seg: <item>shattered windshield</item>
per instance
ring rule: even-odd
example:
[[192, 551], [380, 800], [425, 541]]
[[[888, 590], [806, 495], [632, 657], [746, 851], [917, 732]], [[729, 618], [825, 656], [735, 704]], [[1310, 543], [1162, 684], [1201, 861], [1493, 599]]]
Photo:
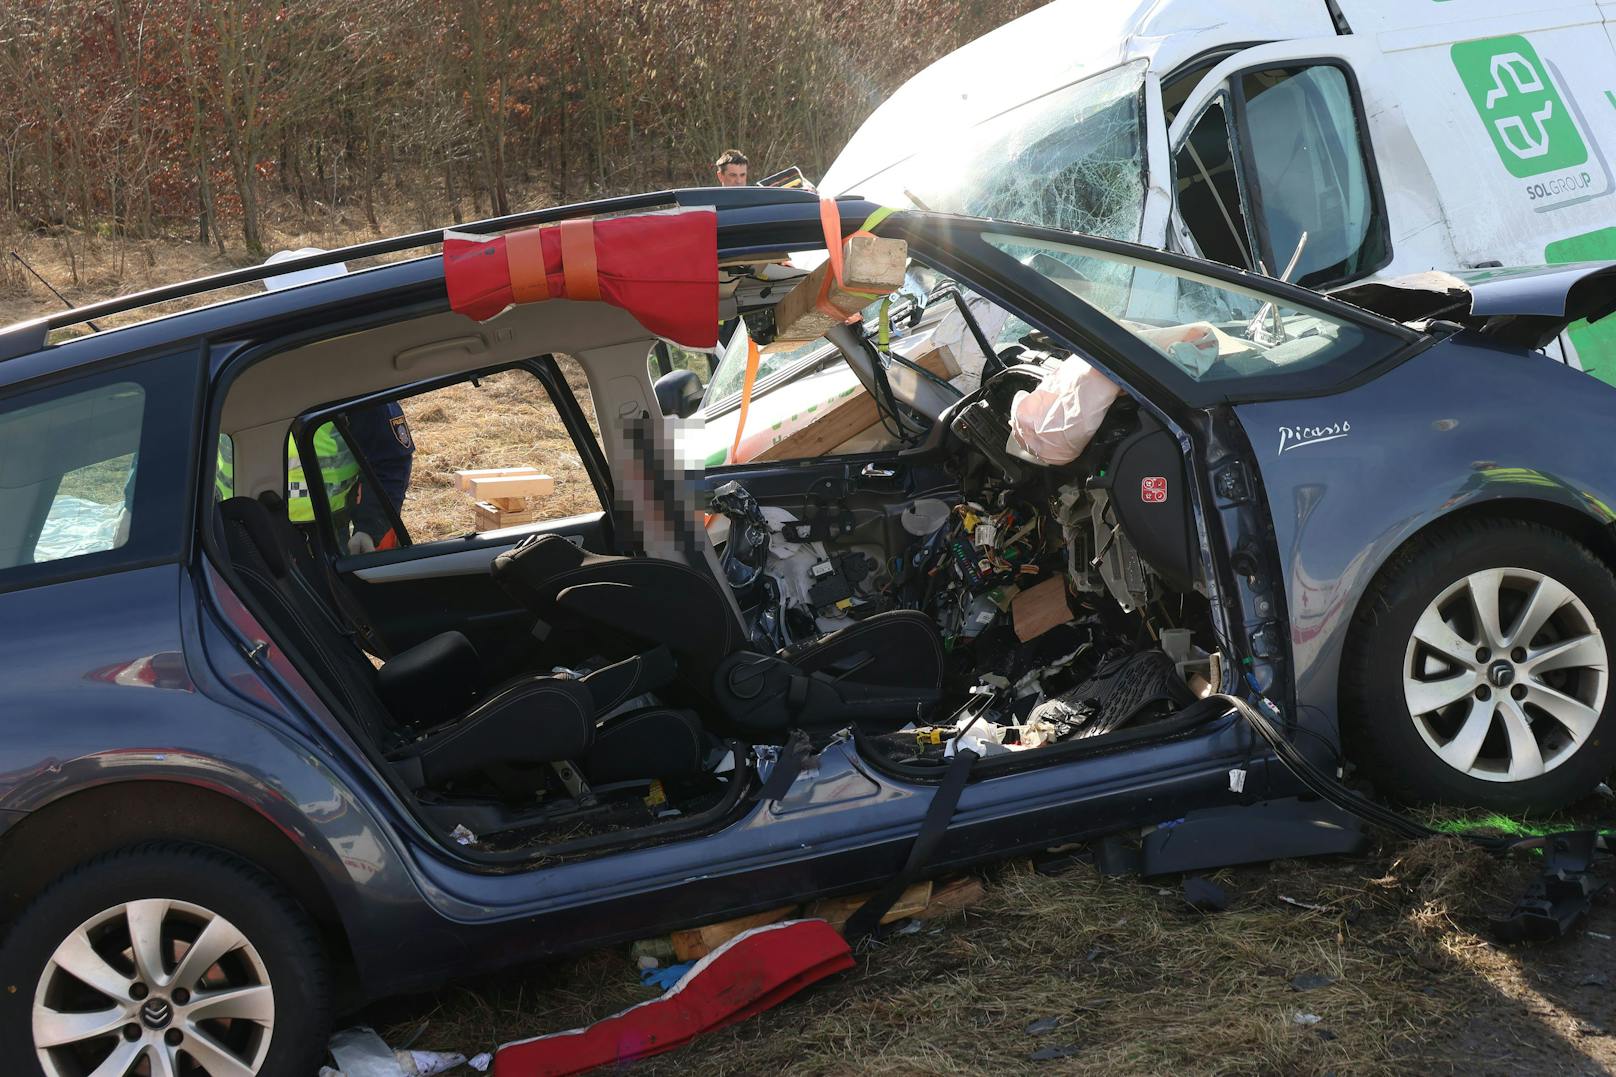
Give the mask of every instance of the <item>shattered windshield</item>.
[[[1386, 355], [1399, 341], [1320, 309], [1278, 303], [1257, 290], [1127, 255], [1100, 251], [1091, 247], [1024, 236], [984, 233], [983, 240], [1115, 321], [1195, 382], [1290, 376], [1328, 365], [1349, 374]], [[1000, 334], [999, 344], [1016, 339], [1032, 327], [1013, 317]]]
[[1145, 192], [1145, 175], [1142, 91], [1146, 62], [1140, 60], [1097, 75], [1024, 104], [984, 122], [945, 144], [921, 153], [856, 186], [859, 193], [880, 203], [1021, 222], [1127, 240], [1138, 239]]

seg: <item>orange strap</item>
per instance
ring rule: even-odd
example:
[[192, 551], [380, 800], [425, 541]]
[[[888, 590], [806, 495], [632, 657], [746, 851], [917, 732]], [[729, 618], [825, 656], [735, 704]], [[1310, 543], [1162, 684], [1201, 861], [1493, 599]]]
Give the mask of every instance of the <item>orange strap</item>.
[[729, 458], [730, 463], [739, 463], [738, 453], [744, 430], [753, 389], [760, 362], [760, 354], [757, 344], [748, 334], [748, 352], [742, 387], [737, 424]]
[[542, 231], [535, 228], [508, 233], [505, 238], [508, 269], [514, 301], [518, 303], [542, 301], [551, 298], [542, 248]]
[[588, 219], [562, 221], [559, 226], [565, 297], [574, 300], [600, 300], [601, 296], [597, 265], [593, 221]]
[[[822, 280], [814, 306], [820, 313], [839, 321], [850, 322], [858, 318], [858, 313], [847, 314], [828, 301], [832, 281], [844, 292], [869, 300], [879, 299], [882, 293], [867, 293], [848, 288], [845, 284], [841, 223], [836, 201], [827, 197], [821, 197], [819, 205], [822, 228], [831, 270]], [[862, 227], [846, 238], [873, 237], [873, 233]]]
[[831, 275], [839, 286], [844, 278], [840, 216], [835, 200], [823, 196], [819, 201], [820, 217], [831, 269]]

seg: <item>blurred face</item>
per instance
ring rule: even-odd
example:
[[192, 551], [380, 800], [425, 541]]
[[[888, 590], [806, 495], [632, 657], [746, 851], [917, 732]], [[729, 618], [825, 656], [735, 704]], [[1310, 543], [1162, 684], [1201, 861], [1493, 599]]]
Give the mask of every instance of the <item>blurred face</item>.
[[748, 183], [748, 166], [744, 164], [729, 164], [724, 166], [717, 171], [718, 184], [725, 187], [744, 186]]

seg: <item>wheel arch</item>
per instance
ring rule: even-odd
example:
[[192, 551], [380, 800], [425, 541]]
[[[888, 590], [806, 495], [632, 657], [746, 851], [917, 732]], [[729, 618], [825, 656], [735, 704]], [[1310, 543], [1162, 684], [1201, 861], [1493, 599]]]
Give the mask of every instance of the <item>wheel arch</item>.
[[34, 810], [0, 836], [0, 862], [6, 866], [0, 889], [0, 924], [10, 923], [40, 892], [76, 866], [103, 854], [155, 841], [172, 841], [221, 850], [252, 864], [280, 882], [316, 923], [336, 970], [355, 968], [355, 957], [347, 928], [329, 887], [305, 851], [277, 823], [233, 796], [194, 784], [163, 780], [132, 780], [107, 783], [69, 793]]
[[1603, 521], [1592, 513], [1561, 501], [1527, 497], [1509, 497], [1469, 503], [1429, 520], [1406, 536], [1376, 565], [1358, 602], [1359, 606], [1373, 599], [1378, 592], [1378, 585], [1412, 548], [1429, 539], [1432, 533], [1469, 522], [1490, 521], [1512, 521], [1537, 524], [1559, 532], [1589, 548], [1599, 560], [1616, 572], [1616, 521]]

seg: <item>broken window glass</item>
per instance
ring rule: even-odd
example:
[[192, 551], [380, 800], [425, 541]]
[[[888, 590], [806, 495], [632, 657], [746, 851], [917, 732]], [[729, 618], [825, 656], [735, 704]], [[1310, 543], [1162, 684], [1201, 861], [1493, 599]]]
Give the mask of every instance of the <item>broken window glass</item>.
[[865, 196], [888, 203], [993, 218], [1131, 240], [1139, 237], [1145, 190], [1144, 134], [1142, 129], [1144, 60], [1107, 71], [1022, 105], [977, 126], [958, 142], [933, 148], [860, 185]]
[[[1192, 380], [1217, 381], [1298, 373], [1329, 364], [1345, 363], [1354, 369], [1384, 354], [1389, 340], [1377, 340], [1374, 332], [1320, 310], [1276, 303], [1260, 291], [1134, 257], [1103, 252], [1074, 243], [1057, 243], [1021, 236], [985, 233], [982, 239], [1115, 321]], [[1008, 333], [1025, 332], [1025, 322], [1009, 326]]]

